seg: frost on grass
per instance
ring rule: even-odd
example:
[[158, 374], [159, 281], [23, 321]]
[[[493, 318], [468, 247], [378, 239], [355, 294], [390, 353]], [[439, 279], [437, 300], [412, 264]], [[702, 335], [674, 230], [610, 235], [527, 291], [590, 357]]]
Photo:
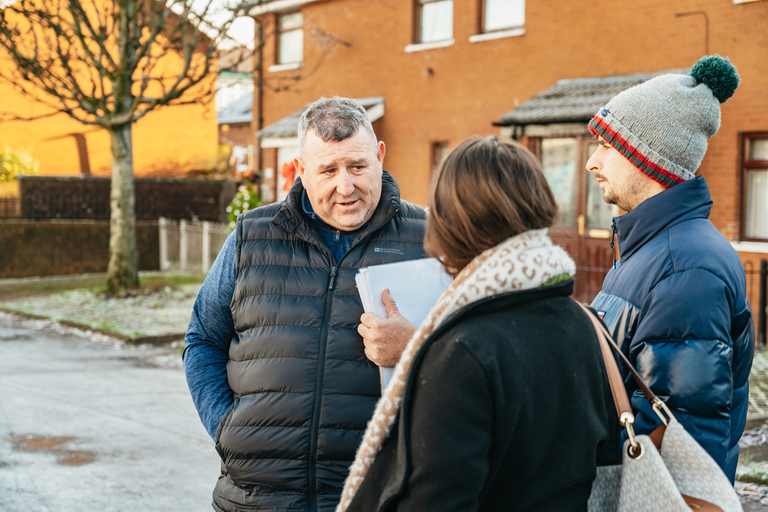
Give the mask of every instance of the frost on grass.
[[102, 333], [65, 326], [48, 319], [30, 319], [24, 318], [5, 312], [0, 312], [0, 322], [5, 323], [12, 323], [31, 330], [38, 331], [46, 330], [69, 336], [73, 336], [87, 340], [95, 343], [113, 346], [113, 347], [120, 348], [125, 344], [121, 339], [106, 335]]
[[106, 330], [130, 337], [143, 336], [155, 336], [182, 333], [186, 331], [196, 295], [200, 285], [194, 284], [129, 295], [109, 297], [90, 290], [73, 290], [45, 296], [30, 297], [17, 300], [10, 304], [2, 304], [3, 307], [30, 314], [44, 316], [55, 322], [69, 321], [96, 329]]

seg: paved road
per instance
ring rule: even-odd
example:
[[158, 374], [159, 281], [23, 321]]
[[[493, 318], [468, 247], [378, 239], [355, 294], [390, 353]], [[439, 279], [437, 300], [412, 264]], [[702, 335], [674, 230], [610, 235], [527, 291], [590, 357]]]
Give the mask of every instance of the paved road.
[[[20, 321], [0, 312], [0, 512], [185, 512], [210, 511], [210, 494], [219, 472], [219, 460], [211, 441], [198, 419], [187, 390], [177, 348], [144, 346], [134, 347], [103, 337], [77, 335], [44, 322]], [[767, 512], [768, 506], [743, 497], [744, 512]]]
[[86, 338], [16, 321], [0, 313], [0, 510], [5, 512], [210, 511], [210, 494], [219, 472], [219, 462], [211, 440], [200, 423], [187, 390], [177, 348], [133, 347], [98, 338]]

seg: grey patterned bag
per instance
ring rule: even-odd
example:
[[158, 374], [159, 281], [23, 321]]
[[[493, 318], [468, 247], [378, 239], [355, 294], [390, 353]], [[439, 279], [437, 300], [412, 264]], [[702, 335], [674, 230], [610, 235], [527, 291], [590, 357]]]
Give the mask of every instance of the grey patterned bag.
[[[622, 449], [622, 465], [599, 467], [588, 504], [589, 512], [688, 512], [695, 510], [702, 512], [742, 512], [742, 507], [733, 487], [719, 466], [674, 417], [668, 408], [645, 384], [600, 322], [582, 305], [592, 321], [598, 335], [619, 419], [629, 435]], [[634, 419], [617, 364], [612, 354], [612, 349], [622, 358], [663, 424], [651, 436], [634, 434], [632, 427]]]

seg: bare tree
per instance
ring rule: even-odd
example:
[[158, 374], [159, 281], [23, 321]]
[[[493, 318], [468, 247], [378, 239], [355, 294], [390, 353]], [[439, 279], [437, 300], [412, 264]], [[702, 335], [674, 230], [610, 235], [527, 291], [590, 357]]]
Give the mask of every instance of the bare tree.
[[[230, 0], [231, 4], [223, 5], [226, 0], [16, 0], [4, 0], [5, 7], [0, 12], [0, 44], [16, 67], [0, 70], [0, 77], [13, 85], [22, 94], [50, 108], [50, 112], [37, 117], [5, 116], [6, 120], [32, 120], [63, 113], [83, 124], [101, 127], [110, 133], [112, 158], [110, 241], [107, 289], [110, 293], [138, 286], [138, 261], [135, 231], [132, 124], [159, 107], [195, 103], [210, 99], [214, 84], [218, 51], [235, 16], [243, 12], [245, 2]], [[213, 15], [223, 9], [230, 14], [223, 19]], [[249, 0], [248, 5], [264, 3], [270, 0]]]

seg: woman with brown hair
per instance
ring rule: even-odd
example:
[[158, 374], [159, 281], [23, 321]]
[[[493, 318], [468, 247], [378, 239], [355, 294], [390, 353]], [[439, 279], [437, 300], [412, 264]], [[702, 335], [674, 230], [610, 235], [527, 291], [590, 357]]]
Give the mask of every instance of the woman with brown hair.
[[431, 180], [426, 247], [456, 277], [410, 341], [371, 420], [346, 483], [338, 511], [552, 511], [585, 510], [597, 465], [618, 463], [619, 426], [598, 341], [589, 318], [569, 296], [573, 290], [574, 261], [559, 247], [552, 244], [545, 230], [556, 222], [558, 208], [538, 161], [519, 143], [475, 136], [455, 148]]

